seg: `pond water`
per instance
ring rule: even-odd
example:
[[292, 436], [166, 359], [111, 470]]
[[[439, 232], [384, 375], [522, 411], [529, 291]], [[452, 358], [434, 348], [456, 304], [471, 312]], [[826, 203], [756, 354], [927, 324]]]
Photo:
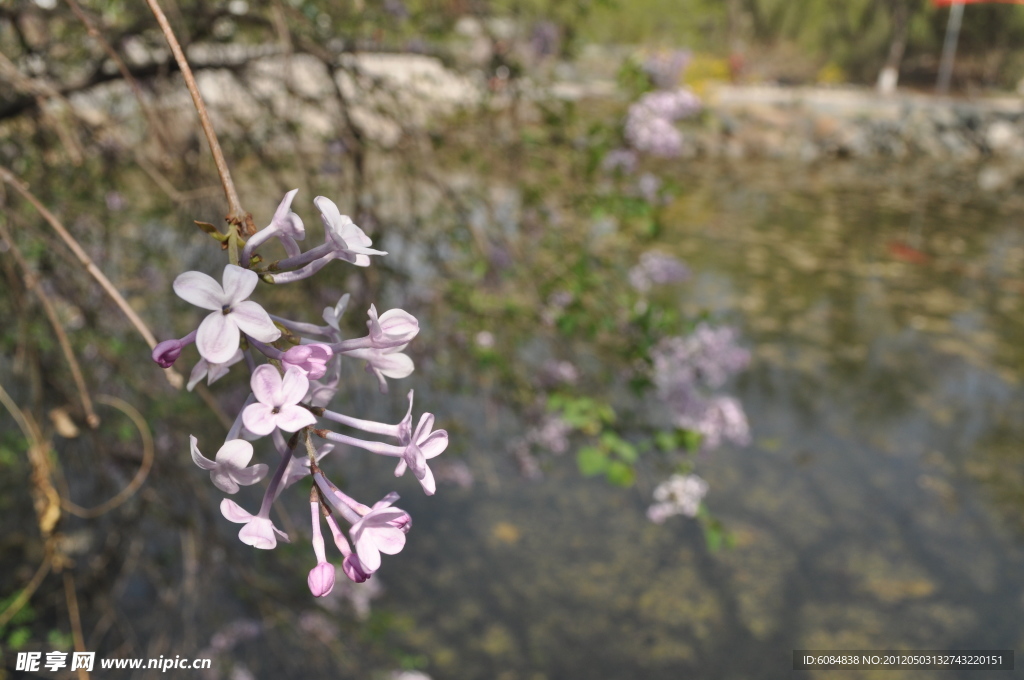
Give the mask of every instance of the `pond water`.
[[[970, 172], [942, 176], [915, 169], [838, 166], [822, 171], [805, 168], [701, 169], [679, 178], [684, 189], [671, 205], [658, 246], [685, 259], [696, 275], [679, 289], [679, 304], [694, 312], [707, 308], [739, 325], [755, 359], [733, 387], [748, 412], [754, 443], [746, 448], [724, 448], [700, 459], [698, 469], [712, 487], [705, 501], [733, 535], [735, 547], [710, 551], [694, 521], [676, 517], [657, 527], [644, 518], [654, 480], [644, 478], [631, 490], [580, 477], [569, 459], [551, 466], [543, 481], [520, 480], [503, 454], [516, 426], [487, 414], [471, 399], [446, 402], [435, 393], [432, 407], [478, 425], [466, 459], [478, 482], [472, 489], [445, 488], [433, 499], [410, 494], [402, 502], [418, 519], [408, 547], [382, 576], [386, 591], [373, 607], [394, 622], [387, 641], [436, 678], [681, 678], [776, 678], [789, 673], [793, 649], [1012, 649], [1024, 643], [1024, 544], [1020, 511], [1024, 488], [1021, 300], [1024, 293], [1024, 203], [1011, 197], [979, 194]], [[869, 672], [807, 672], [808, 677], [867, 677]], [[928, 672], [929, 677], [969, 677], [969, 672]]]
[[[157, 380], [132, 386], [154, 429], [158, 459], [148, 486], [128, 505], [94, 522], [69, 518], [61, 531], [79, 542], [79, 589], [88, 647], [113, 657], [180, 655], [218, 658], [210, 678], [329, 677], [385, 678], [395, 668], [420, 669], [436, 680], [606, 678], [775, 678], [789, 674], [793, 649], [1014, 649], [1024, 644], [1024, 454], [1024, 316], [1024, 200], [977, 189], [977, 170], [837, 163], [819, 167], [752, 163], [735, 166], [696, 162], [659, 168], [674, 197], [660, 209], [660, 234], [631, 246], [629, 229], [595, 213], [593, 234], [638, 252], [656, 249], [686, 261], [693, 277], [659, 293], [661, 303], [737, 327], [754, 360], [727, 389], [744, 403], [753, 443], [698, 455], [696, 471], [711, 484], [705, 503], [731, 537], [732, 546], [711, 550], [699, 523], [680, 516], [655, 526], [644, 515], [663, 473], [641, 463], [635, 485], [625, 488], [579, 474], [573, 452], [542, 459], [543, 478], [524, 480], [510, 448], [533, 418], [528, 408], [516, 415], [492, 383], [494, 360], [472, 348], [481, 320], [460, 320], [461, 308], [423, 286], [448, 251], [385, 231], [380, 240], [395, 256], [376, 269], [325, 274], [321, 287], [276, 291], [301, 313], [335, 301], [353, 282], [375, 294], [375, 277], [406, 280], [382, 291], [378, 307], [407, 306], [421, 318], [417, 373], [382, 400], [358, 367], [345, 367], [345, 412], [392, 422], [404, 411], [405, 390], [415, 386], [417, 411], [429, 409], [452, 434], [451, 448], [436, 464], [464, 463], [475, 484], [445, 484], [429, 499], [409, 477], [396, 481], [376, 457], [338, 452], [330, 474], [365, 501], [397, 488], [416, 523], [405, 549], [362, 588], [340, 577], [332, 597], [314, 601], [303, 580], [312, 560], [302, 493], [292, 493], [278, 509], [280, 526], [298, 538], [270, 553], [244, 547], [216, 509], [221, 498], [187, 457], [187, 433], [212, 442], [224, 434], [196, 394], [174, 393]], [[167, 293], [176, 271], [222, 267], [222, 254], [194, 234], [132, 216], [109, 227], [127, 239], [152, 233], [156, 265], [124, 260], [147, 317], [163, 321], [162, 334], [193, 327], [184, 305]], [[448, 219], [497, 226], [510, 246], [496, 259], [522, 282], [572, 254], [552, 248], [515, 247], [516, 232], [568, 230], [553, 211], [541, 220], [512, 174], [500, 190], [478, 192], [496, 203]], [[129, 427], [115, 444], [117, 457], [99, 469], [92, 463], [103, 446], [85, 437], [57, 442], [71, 498], [106, 498], [136, 469], [135, 430]], [[492, 336], [530, 338], [498, 296], [481, 304]], [[137, 359], [128, 343], [93, 370], [113, 390]], [[32, 507], [11, 476], [1, 496], [10, 524], [32, 525]], [[239, 371], [211, 389], [225, 405], [240, 406], [249, 388]], [[631, 394], [611, 377], [591, 396], [621, 406]], [[39, 608], [58, 612], [45, 625], [64, 630], [63, 590], [60, 584]], [[560, 191], [549, 166], [523, 161], [525, 174]], [[589, 272], [601, 293], [626, 285], [611, 270]], [[31, 535], [11, 531], [3, 559], [18, 560]], [[518, 359], [538, 349], [525, 340], [505, 368], [513, 373], [533, 370]], [[23, 563], [0, 576], [13, 590], [32, 576]], [[868, 677], [868, 671], [806, 672], [808, 678]], [[619, 413], [640, 416], [658, 404], [634, 402]], [[254, 507], [261, 489], [240, 492], [241, 505]], [[108, 334], [97, 324], [90, 341], [103, 348]], [[623, 367], [598, 366], [594, 374], [615, 376]], [[971, 673], [950, 671], [927, 677], [968, 677]], [[359, 617], [342, 595], [359, 603]], [[217, 215], [215, 207], [188, 216]], [[886, 678], [921, 676], [892, 671]]]

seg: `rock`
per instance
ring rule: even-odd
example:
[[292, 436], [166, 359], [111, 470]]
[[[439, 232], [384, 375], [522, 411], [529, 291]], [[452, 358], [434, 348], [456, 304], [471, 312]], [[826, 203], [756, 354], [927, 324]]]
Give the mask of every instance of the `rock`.
[[984, 141], [993, 153], [1001, 155], [1011, 155], [1020, 154], [1024, 149], [1024, 142], [1017, 126], [1006, 120], [996, 120], [987, 126], [984, 133]]

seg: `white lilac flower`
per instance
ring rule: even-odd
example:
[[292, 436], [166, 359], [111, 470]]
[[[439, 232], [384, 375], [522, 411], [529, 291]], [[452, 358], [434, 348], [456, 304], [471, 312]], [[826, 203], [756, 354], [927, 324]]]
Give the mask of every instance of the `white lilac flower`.
[[281, 336], [281, 332], [274, 324], [267, 313], [258, 303], [247, 300], [258, 284], [259, 278], [256, 273], [228, 263], [224, 269], [222, 285], [206, 274], [195, 271], [186, 272], [178, 276], [173, 283], [174, 290], [178, 296], [190, 303], [212, 312], [199, 325], [196, 340], [197, 348], [202, 357], [211, 363], [224, 363], [230, 360], [239, 346], [240, 336], [243, 332], [261, 342], [273, 342]]
[[373, 433], [393, 437], [399, 440], [398, 446], [376, 441], [367, 441], [325, 430], [317, 431], [318, 435], [335, 442], [349, 444], [382, 455], [401, 458], [395, 470], [395, 476], [402, 476], [408, 467], [429, 496], [437, 490], [434, 477], [426, 462], [442, 453], [448, 445], [448, 433], [444, 430], [433, 430], [434, 416], [429, 413], [423, 413], [414, 432], [411, 426], [413, 393], [409, 391], [409, 411], [400, 423], [393, 425], [363, 420], [326, 410], [322, 414], [324, 418]]
[[241, 486], [250, 486], [262, 480], [268, 472], [268, 466], [263, 463], [247, 467], [253, 456], [253, 447], [249, 442], [239, 439], [233, 439], [224, 443], [217, 453], [214, 460], [204, 457], [198, 448], [196, 436], [190, 436], [190, 446], [192, 459], [199, 468], [210, 471], [211, 482], [219, 489], [229, 494], [235, 494]]
[[238, 533], [240, 540], [244, 543], [259, 549], [272, 549], [276, 547], [278, 538], [289, 543], [289, 536], [275, 527], [269, 517], [270, 504], [264, 504], [266, 509], [256, 516], [251, 514], [229, 499], [223, 499], [220, 508], [223, 516], [231, 522], [246, 524]]
[[207, 378], [207, 384], [211, 385], [220, 378], [227, 374], [231, 366], [243, 359], [243, 354], [241, 349], [236, 349], [235, 353], [226, 362], [220, 363], [212, 363], [201, 357], [190, 374], [189, 382], [187, 384], [187, 390], [192, 391], [196, 385], [205, 377]]
[[252, 391], [258, 402], [245, 407], [242, 415], [244, 426], [252, 433], [261, 436], [271, 434], [276, 427], [289, 432], [295, 432], [304, 427], [315, 424], [316, 419], [310, 411], [298, 405], [306, 395], [310, 382], [299, 368], [289, 367], [283, 379], [275, 367], [264, 363], [253, 372], [251, 380]]
[[347, 215], [342, 215], [334, 202], [323, 196], [319, 196], [314, 199], [314, 203], [321, 214], [321, 218], [325, 227], [326, 237], [325, 243], [331, 244], [335, 257], [342, 259], [358, 266], [369, 266], [370, 260], [369, 255], [384, 255], [388, 253], [370, 248], [372, 241]]
[[658, 485], [654, 492], [654, 499], [659, 502], [650, 506], [647, 511], [647, 516], [651, 521], [659, 524], [664, 522], [668, 517], [681, 514], [690, 517], [694, 517], [698, 514], [701, 501], [708, 492], [709, 486], [706, 481], [696, 475], [682, 475], [676, 474]]
[[304, 226], [300, 217], [289, 209], [298, 189], [293, 189], [287, 193], [277, 208], [269, 225], [248, 239], [243, 249], [242, 256], [242, 262], [248, 262], [255, 249], [273, 237], [277, 237], [291, 254], [293, 250], [297, 254], [297, 245], [293, 248], [295, 241], [303, 240], [305, 236]]
[[[389, 507], [392, 501], [387, 498], [379, 502], [349, 530], [358, 556], [363, 565], [371, 571], [379, 569], [381, 562], [381, 553], [392, 555], [399, 553], [405, 545], [408, 528], [411, 524], [411, 519], [405, 511], [398, 508]], [[397, 500], [397, 495], [392, 494], [393, 498]]]
[[401, 379], [410, 375], [414, 370], [414, 364], [411, 358], [402, 352], [407, 345], [400, 345], [384, 349], [370, 348], [362, 348], [344, 351], [343, 354], [352, 358], [363, 360], [367, 362], [367, 370], [375, 375], [379, 384], [379, 388], [382, 393], [387, 393], [387, 385], [386, 378]]
[[385, 349], [393, 347], [406, 345], [419, 333], [419, 325], [417, 319], [407, 312], [401, 309], [390, 309], [378, 317], [375, 306], [371, 304], [368, 314], [370, 319], [367, 323], [369, 331], [369, 337], [375, 349]]
[[350, 294], [344, 294], [334, 308], [326, 307], [323, 311], [322, 316], [324, 320], [333, 331], [340, 334], [340, 329], [339, 327], [340, 319], [343, 315], [350, 299]]
[[717, 396], [705, 401], [699, 411], [677, 414], [676, 421], [677, 426], [700, 433], [702, 437], [702, 445], [705, 449], [712, 450], [717, 448], [726, 441], [742, 446], [750, 445], [749, 425], [744, 411], [739, 401], [733, 397]]

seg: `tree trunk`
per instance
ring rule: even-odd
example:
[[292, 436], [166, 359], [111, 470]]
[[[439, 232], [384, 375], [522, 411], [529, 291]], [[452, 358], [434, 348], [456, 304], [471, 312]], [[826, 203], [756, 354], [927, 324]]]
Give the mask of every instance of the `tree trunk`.
[[892, 94], [896, 89], [899, 73], [899, 69], [904, 53], [908, 37], [909, 27], [909, 9], [906, 0], [893, 0], [892, 6], [892, 37], [886, 61], [878, 76], [877, 85], [878, 91], [883, 94]]

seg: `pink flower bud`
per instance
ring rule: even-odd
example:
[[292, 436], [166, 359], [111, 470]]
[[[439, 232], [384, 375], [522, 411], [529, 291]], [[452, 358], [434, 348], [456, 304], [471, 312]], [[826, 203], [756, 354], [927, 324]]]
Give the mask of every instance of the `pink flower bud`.
[[343, 570], [350, 580], [357, 583], [364, 583], [373, 573], [364, 567], [357, 555], [353, 553], [346, 556], [343, 562]]
[[158, 343], [152, 352], [152, 360], [163, 368], [168, 368], [172, 366], [181, 354], [184, 345], [181, 340], [176, 339], [172, 339]]
[[333, 565], [327, 562], [321, 562], [310, 571], [307, 579], [307, 583], [312, 593], [316, 597], [323, 597], [329, 594], [333, 589], [335, 582], [335, 569]]
[[333, 352], [330, 347], [324, 344], [315, 343], [306, 345], [300, 345], [293, 347], [284, 353], [283, 360], [286, 365], [294, 366], [306, 374], [309, 379], [318, 379], [324, 376], [327, 370], [327, 362], [333, 357]]

